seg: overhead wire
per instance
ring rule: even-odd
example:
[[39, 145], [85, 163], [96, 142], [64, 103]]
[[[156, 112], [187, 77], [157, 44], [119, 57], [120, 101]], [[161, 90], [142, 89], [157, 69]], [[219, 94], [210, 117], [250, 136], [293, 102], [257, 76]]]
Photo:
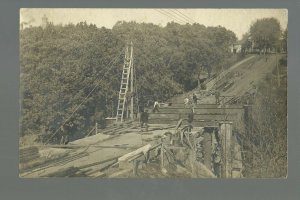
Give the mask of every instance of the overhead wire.
[[166, 13], [167, 13], [173, 17], [174, 18], [179, 20], [183, 23], [186, 24], [184, 23], [189, 23], [189, 21], [186, 21], [188, 20], [182, 18], [182, 17], [177, 14], [172, 13], [172, 10], [170, 9], [166, 10], [161, 10], [164, 11]]
[[178, 13], [182, 16], [189, 21], [194, 22], [192, 23], [197, 23], [195, 20], [189, 17], [183, 13], [178, 10], [179, 9], [175, 9], [171, 11], [175, 12], [176, 11]]
[[187, 23], [191, 24], [190, 20], [186, 18], [181, 15], [180, 15], [172, 9], [173, 10], [168, 10], [171, 12], [173, 12], [171, 13], [179, 18], [185, 20], [183, 21], [187, 21]]
[[166, 16], [174, 21], [178, 23], [185, 23], [183, 24], [187, 23], [190, 24], [197, 23], [196, 21], [182, 12], [177, 9], [155, 9], [156, 11], [165, 16]]
[[155, 10], [164, 16], [166, 16], [171, 19], [173, 20], [171, 21], [174, 21], [180, 24], [181, 23], [185, 23], [185, 22], [178, 20], [168, 14], [167, 14], [160, 9], [155, 9]]

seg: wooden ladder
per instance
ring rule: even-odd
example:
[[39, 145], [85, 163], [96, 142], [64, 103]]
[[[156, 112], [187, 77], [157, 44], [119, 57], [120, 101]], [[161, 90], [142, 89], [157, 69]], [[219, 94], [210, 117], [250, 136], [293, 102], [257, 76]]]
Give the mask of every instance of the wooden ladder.
[[125, 57], [124, 62], [120, 88], [119, 94], [118, 105], [117, 109], [116, 122], [123, 122], [124, 115], [125, 109], [126, 109], [125, 104], [128, 104], [126, 97], [126, 95], [128, 91], [129, 80], [132, 66], [132, 48], [130, 53], [129, 55], [128, 45], [125, 52]]

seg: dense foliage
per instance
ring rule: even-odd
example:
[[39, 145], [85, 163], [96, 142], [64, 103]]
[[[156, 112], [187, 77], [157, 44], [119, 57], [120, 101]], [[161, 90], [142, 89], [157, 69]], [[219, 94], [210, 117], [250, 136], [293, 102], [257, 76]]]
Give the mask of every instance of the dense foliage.
[[245, 51], [245, 49], [249, 49], [252, 48], [260, 51], [267, 52], [272, 49], [277, 49], [277, 51], [285, 51], [286, 53], [287, 47], [287, 28], [285, 31], [281, 30], [280, 24], [278, 20], [274, 18], [262, 18], [264, 19], [259, 19], [254, 22], [251, 26], [248, 32], [244, 34], [241, 43], [243, 51]]
[[182, 92], [190, 90], [196, 87], [200, 72], [206, 71], [209, 75], [221, 68], [223, 59], [230, 57], [229, 46], [237, 40], [234, 33], [222, 27], [207, 27], [197, 24], [180, 25], [175, 23], [170, 23], [165, 27], [150, 24], [130, 22], [119, 22], [111, 29], [99, 28], [94, 25], [82, 22], [77, 24], [61, 25], [48, 24], [47, 28], [37, 27], [26, 28], [20, 31], [21, 94], [22, 98], [21, 105], [21, 134], [52, 132], [60, 128], [61, 124], [72, 114], [75, 109], [79, 108], [61, 129], [61, 133], [71, 133], [85, 132], [96, 120], [100, 120], [104, 117], [115, 115], [116, 106], [124, 56], [124, 48], [127, 42], [132, 41], [134, 45], [134, 64], [136, 71], [136, 84], [139, 97], [144, 97], [144, 101], [155, 98], [162, 101]]
[[[277, 73], [277, 69], [274, 69], [273, 73], [267, 76], [266, 79], [261, 82], [258, 88], [258, 92], [253, 105], [249, 110], [250, 116], [248, 120], [248, 129], [242, 139], [242, 144], [244, 152], [244, 176], [255, 178], [261, 177], [268, 178], [283, 178], [287, 176], [287, 65], [283, 62], [279, 62], [282, 63], [278, 68], [279, 72], [282, 76], [280, 78], [280, 85], [278, 85]], [[286, 56], [283, 56], [281, 60], [285, 60]]]

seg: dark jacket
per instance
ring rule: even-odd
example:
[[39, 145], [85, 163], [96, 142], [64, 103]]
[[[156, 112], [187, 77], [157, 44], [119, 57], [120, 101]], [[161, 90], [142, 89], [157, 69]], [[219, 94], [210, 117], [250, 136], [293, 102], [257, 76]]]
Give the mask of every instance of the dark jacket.
[[142, 112], [140, 118], [141, 122], [144, 123], [148, 123], [148, 118], [149, 114], [146, 112]]

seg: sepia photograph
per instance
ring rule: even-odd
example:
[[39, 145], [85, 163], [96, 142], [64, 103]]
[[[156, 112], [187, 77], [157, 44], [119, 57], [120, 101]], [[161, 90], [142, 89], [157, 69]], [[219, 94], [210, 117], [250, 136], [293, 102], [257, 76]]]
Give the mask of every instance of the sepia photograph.
[[286, 179], [288, 175], [287, 86], [287, 65], [288, 9], [239, 9], [133, 8], [21, 8], [19, 27], [20, 98], [19, 135], [19, 178], [66, 177], [111, 178], [176, 178], [219, 179], [275, 178]]

